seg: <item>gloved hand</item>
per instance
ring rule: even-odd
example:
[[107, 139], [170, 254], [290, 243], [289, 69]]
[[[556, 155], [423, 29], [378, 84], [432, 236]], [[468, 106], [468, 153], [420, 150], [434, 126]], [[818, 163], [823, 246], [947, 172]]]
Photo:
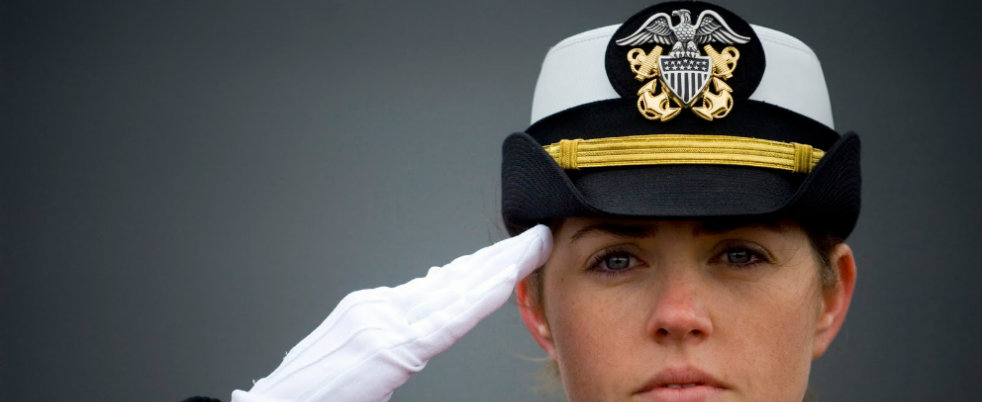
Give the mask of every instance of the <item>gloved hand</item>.
[[551, 233], [545, 225], [538, 225], [517, 236], [499, 242], [470, 255], [457, 258], [444, 267], [432, 267], [425, 277], [415, 279], [394, 288], [384, 287], [353, 292], [346, 296], [323, 322], [288, 353], [278, 368], [267, 377], [257, 381], [250, 391], [234, 390], [232, 402], [263, 401], [385, 401], [414, 373], [424, 368], [428, 360], [445, 350], [483, 319], [505, 303], [516, 283], [546, 262], [552, 247]]

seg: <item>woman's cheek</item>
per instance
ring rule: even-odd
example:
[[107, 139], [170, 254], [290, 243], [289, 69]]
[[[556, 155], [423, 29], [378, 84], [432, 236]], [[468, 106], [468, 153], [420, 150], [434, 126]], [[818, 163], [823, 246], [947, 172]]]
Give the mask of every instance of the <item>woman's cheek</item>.
[[589, 286], [582, 288], [570, 288], [561, 293], [578, 296], [566, 298], [558, 296], [549, 312], [556, 320], [550, 322], [559, 361], [560, 372], [569, 397], [573, 400], [601, 400], [622, 399], [627, 395], [621, 394], [632, 386], [622, 383], [631, 377], [622, 371], [629, 371], [636, 359], [631, 343], [638, 340], [641, 329], [630, 316], [629, 299], [622, 293], [618, 298], [616, 289], [605, 289]]
[[762, 400], [787, 400], [801, 397], [807, 385], [811, 362], [810, 355], [811, 341], [814, 327], [809, 318], [815, 316], [812, 312], [814, 308], [810, 298], [790, 297], [797, 292], [787, 292], [794, 289], [794, 284], [787, 283], [782, 293], [771, 293], [765, 298], [753, 298], [746, 300], [741, 309], [743, 314], [732, 311], [728, 315], [742, 318], [738, 320], [728, 319], [733, 332], [727, 335], [740, 339], [735, 344], [740, 345], [741, 355], [748, 357], [751, 363], [745, 366], [749, 375], [745, 379], [751, 387], [750, 394]]
[[[553, 302], [547, 301], [547, 315], [560, 321], [555, 322], [560, 325], [567, 332], [589, 334], [587, 335], [610, 333], [623, 326], [631, 313], [638, 313], [638, 305], [636, 299], [637, 289], [633, 289], [629, 286], [611, 286], [585, 272], [578, 278], [569, 278], [561, 282]], [[610, 337], [606, 336], [602, 341], [607, 342]]]

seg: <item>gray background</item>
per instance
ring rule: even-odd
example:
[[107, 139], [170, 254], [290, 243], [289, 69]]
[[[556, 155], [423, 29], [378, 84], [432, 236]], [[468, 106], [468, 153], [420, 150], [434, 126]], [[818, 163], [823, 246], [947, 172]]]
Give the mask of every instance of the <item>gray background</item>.
[[[306, 3], [218, 2], [128, 2], [95, 4], [0, 2], [0, 392], [5, 400], [175, 400], [199, 393], [224, 398], [272, 370], [290, 347], [318, 324], [347, 291], [400, 283], [502, 237], [498, 214], [500, 143], [507, 133], [525, 129], [538, 66], [548, 46], [570, 34], [623, 20], [648, 4], [639, 2], [328, 2]], [[723, 4], [752, 22], [789, 32], [811, 44], [824, 62], [838, 129], [859, 131], [864, 141], [864, 210], [851, 242], [858, 256], [859, 280], [848, 321], [829, 353], [815, 364], [812, 384], [824, 400], [970, 400], [982, 396], [982, 252], [982, 176], [980, 126], [980, 4], [970, 0], [933, 5], [889, 1], [797, 3], [774, 0]], [[525, 332], [514, 306], [505, 306], [398, 391], [394, 400], [527, 400], [543, 398], [532, 391], [540, 363], [524, 358], [544, 356]]]

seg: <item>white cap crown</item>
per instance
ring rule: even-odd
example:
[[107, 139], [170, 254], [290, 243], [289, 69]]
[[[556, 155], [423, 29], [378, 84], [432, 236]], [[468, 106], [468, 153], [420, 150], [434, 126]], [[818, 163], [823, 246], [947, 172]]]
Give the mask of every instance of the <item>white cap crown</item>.
[[[532, 123], [555, 113], [583, 104], [620, 97], [609, 81], [605, 65], [605, 54], [608, 43], [620, 25], [616, 24], [591, 30], [566, 38], [551, 48], [546, 55], [534, 92], [531, 119]], [[772, 104], [808, 117], [821, 123], [830, 128], [834, 128], [830, 100], [820, 63], [814, 52], [800, 40], [782, 32], [761, 26], [751, 25], [763, 47], [765, 59], [765, 69], [759, 84], [749, 99]]]

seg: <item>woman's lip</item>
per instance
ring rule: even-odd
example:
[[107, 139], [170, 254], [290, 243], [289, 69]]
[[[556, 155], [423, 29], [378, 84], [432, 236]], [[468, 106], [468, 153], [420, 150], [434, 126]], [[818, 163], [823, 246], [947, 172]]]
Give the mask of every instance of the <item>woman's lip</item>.
[[665, 401], [688, 402], [697, 402], [713, 400], [725, 390], [722, 388], [706, 385], [699, 385], [683, 388], [656, 387], [634, 395], [641, 401]]
[[690, 367], [664, 369], [646, 382], [644, 386], [634, 393], [643, 400], [676, 401], [704, 401], [712, 398], [728, 388], [727, 386], [710, 375], [698, 369]]

